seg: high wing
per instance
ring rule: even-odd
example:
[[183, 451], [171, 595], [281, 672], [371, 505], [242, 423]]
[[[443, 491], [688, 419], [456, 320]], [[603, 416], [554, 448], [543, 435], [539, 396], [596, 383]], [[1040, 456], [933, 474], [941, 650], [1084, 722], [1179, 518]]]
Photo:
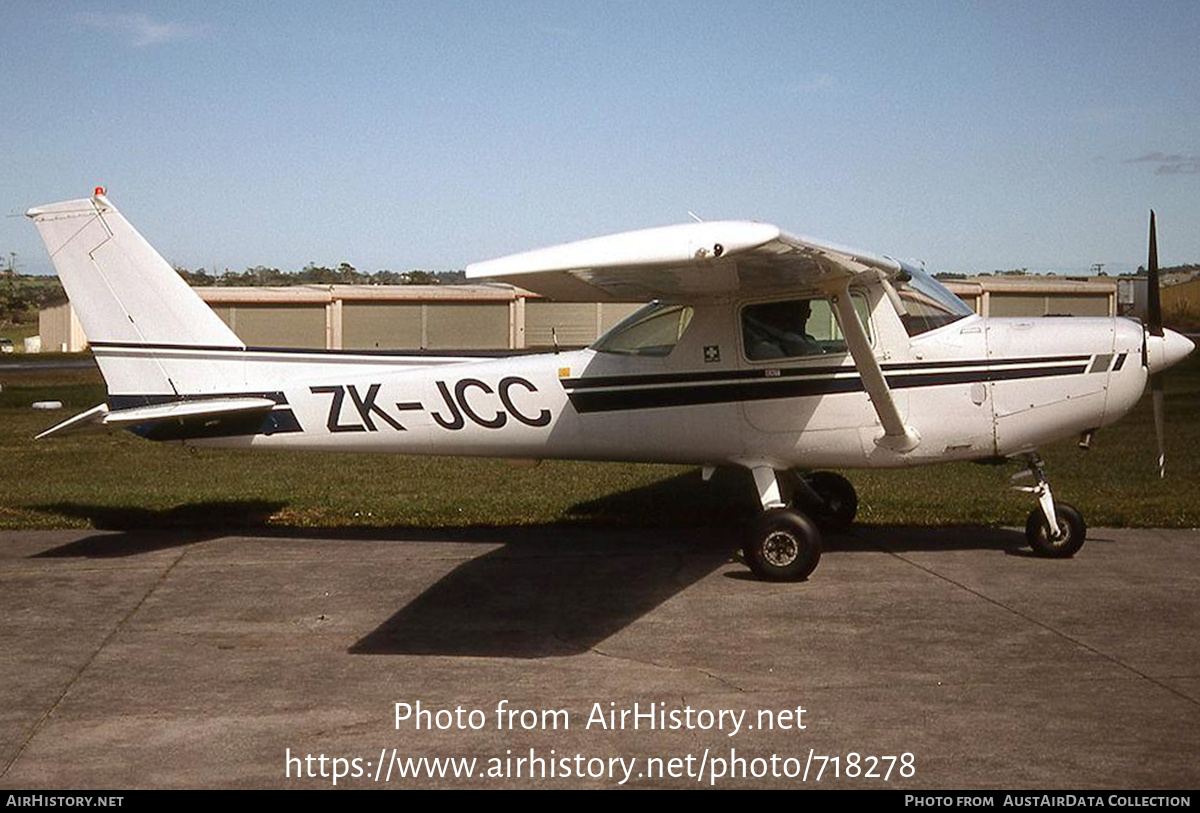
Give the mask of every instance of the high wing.
[[[878, 281], [899, 274], [903, 268], [897, 260], [790, 234], [771, 224], [740, 221], [721, 221], [686, 224], [623, 233], [549, 247], [468, 265], [465, 276], [507, 282], [559, 301], [671, 301], [692, 303], [731, 297], [807, 290], [829, 295], [849, 348], [885, 433], [876, 442], [906, 452], [921, 442], [917, 433], [903, 422], [867, 336], [851, 304], [848, 287], [855, 278], [870, 274]], [[760, 483], [764, 506], [773, 499]], [[774, 484], [774, 472], [764, 466], [762, 473]]]
[[716, 221], [670, 226], [623, 233], [558, 245], [471, 264], [465, 269], [468, 279], [488, 278], [512, 284], [559, 301], [698, 301], [724, 298], [734, 294], [753, 294], [802, 289], [831, 292], [842, 288], [853, 277], [871, 271], [891, 276], [902, 269], [896, 260], [790, 234], [770, 224], [740, 221]]

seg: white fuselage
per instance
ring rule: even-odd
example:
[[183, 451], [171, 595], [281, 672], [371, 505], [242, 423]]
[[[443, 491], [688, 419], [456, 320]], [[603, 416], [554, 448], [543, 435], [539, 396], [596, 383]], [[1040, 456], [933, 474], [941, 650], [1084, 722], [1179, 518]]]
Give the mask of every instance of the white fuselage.
[[[1146, 384], [1140, 324], [1120, 318], [964, 319], [910, 339], [885, 296], [871, 296], [869, 326], [872, 344], [902, 416], [921, 441], [904, 453], [878, 443], [881, 427], [851, 356], [843, 353], [779, 361], [749, 361], [737, 325], [739, 301], [697, 305], [691, 324], [667, 357], [646, 357], [585, 350], [483, 359], [270, 350], [95, 348], [109, 382], [113, 408], [147, 403], [147, 394], [121, 389], [122, 362], [144, 362], [147, 353], [196, 381], [212, 370], [213, 391], [265, 394], [278, 402], [265, 424], [252, 432], [184, 432], [186, 442], [220, 446], [482, 456], [668, 462], [691, 464], [790, 467], [891, 467], [1009, 455], [1116, 421], [1136, 403]], [[230, 387], [231, 373], [246, 388]]]

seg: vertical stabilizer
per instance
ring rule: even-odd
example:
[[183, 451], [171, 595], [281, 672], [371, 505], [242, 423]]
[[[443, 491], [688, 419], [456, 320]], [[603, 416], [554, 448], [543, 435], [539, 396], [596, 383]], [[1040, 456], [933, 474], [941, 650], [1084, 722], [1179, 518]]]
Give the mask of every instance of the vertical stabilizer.
[[48, 205], [29, 210], [26, 215], [34, 220], [90, 343], [162, 344], [243, 347], [242, 342], [190, 288], [174, 270], [101, 193], [91, 198]]
[[36, 207], [26, 212], [37, 227], [113, 394], [182, 394], [225, 389], [235, 384], [238, 377], [228, 364], [180, 364], [172, 361], [181, 348], [244, 349], [244, 344], [199, 297], [98, 189], [93, 197]]

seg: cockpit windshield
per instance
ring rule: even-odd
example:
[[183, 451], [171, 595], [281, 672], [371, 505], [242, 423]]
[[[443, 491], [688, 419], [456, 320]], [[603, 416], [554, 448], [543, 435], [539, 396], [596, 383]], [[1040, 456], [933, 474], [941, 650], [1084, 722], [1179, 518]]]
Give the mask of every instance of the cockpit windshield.
[[899, 315], [909, 336], [916, 336], [946, 325], [973, 314], [973, 309], [947, 289], [924, 270], [906, 263], [901, 263], [904, 273], [892, 282], [906, 311]]
[[652, 302], [629, 316], [611, 329], [591, 345], [591, 349], [599, 352], [652, 357], [664, 357], [670, 354], [691, 322], [693, 309], [687, 306]]

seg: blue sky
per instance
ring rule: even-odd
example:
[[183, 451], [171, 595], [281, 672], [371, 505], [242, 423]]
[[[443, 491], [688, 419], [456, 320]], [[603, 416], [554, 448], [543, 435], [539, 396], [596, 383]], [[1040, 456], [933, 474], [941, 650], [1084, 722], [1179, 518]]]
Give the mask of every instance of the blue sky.
[[[1128, 268], [1144, 262], [1147, 209], [1157, 209], [1163, 264], [1200, 261], [1200, 4], [1193, 2], [814, 3], [490, 2], [65, 3], [0, 0], [0, 48], [6, 65], [0, 84], [0, 211], [11, 216], [37, 204], [87, 195], [97, 183], [168, 260], [193, 268], [351, 263], [363, 271], [462, 268], [467, 262], [572, 239], [687, 220], [688, 209], [707, 219], [752, 219], [879, 253], [923, 259], [935, 270]], [[50, 264], [31, 224], [22, 217], [0, 217], [0, 253], [17, 252], [19, 271], [49, 272]]]

